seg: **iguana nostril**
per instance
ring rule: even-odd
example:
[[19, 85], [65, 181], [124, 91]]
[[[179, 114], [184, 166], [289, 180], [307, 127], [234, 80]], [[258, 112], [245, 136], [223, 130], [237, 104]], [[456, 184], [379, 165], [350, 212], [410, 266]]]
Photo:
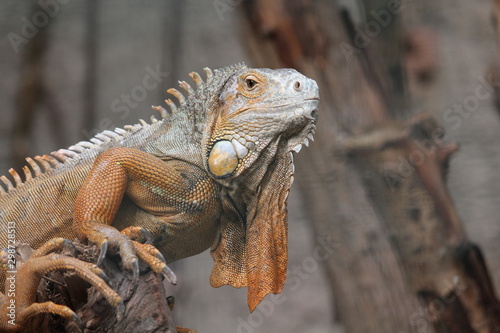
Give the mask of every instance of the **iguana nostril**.
[[295, 90], [299, 92], [302, 91], [303, 87], [303, 86], [300, 81], [296, 81], [293, 86]]

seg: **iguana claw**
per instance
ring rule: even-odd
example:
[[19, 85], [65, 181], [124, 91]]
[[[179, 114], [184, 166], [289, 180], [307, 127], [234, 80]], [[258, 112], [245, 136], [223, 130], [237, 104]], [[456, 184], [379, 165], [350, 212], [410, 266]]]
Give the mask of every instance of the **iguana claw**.
[[156, 256], [156, 257], [164, 263], [166, 264], [166, 261], [164, 257], [161, 253], [162, 252], [158, 252]]
[[167, 266], [166, 261], [164, 257], [161, 253], [162, 252], [158, 252], [156, 255], [157, 258], [162, 261], [165, 265], [165, 267], [163, 268], [161, 273], [171, 284], [176, 285], [177, 283], [177, 278], [174, 272]]
[[62, 249], [63, 253], [65, 251], [69, 252], [69, 255], [73, 257], [76, 257], [77, 251], [76, 246], [70, 240], [66, 239], [64, 239], [62, 245]]
[[151, 234], [147, 229], [143, 228], [142, 227], [140, 231], [142, 236], [143, 237], [144, 237], [146, 245], [147, 244], [153, 244], [154, 240], [153, 236]]
[[73, 312], [72, 315], [72, 320], [76, 326], [77, 326], [81, 333], [82, 332], [84, 331], [84, 325], [80, 318], [77, 314]]
[[96, 274], [107, 283], [110, 284], [110, 279], [107, 275], [103, 270], [100, 270], [100, 272]]
[[161, 273], [171, 284], [176, 285], [177, 283], [177, 278], [174, 272], [173, 272], [166, 264]]
[[124, 318], [125, 312], [125, 306], [123, 302], [124, 301], [120, 301], [120, 302], [116, 307], [116, 317], [118, 322], [119, 322]]
[[131, 261], [133, 277], [132, 283], [135, 285], [138, 283], [139, 279], [139, 275], [140, 271], [139, 270], [139, 263], [137, 258], [136, 258]]
[[[137, 258], [133, 258], [129, 263], [131, 267], [129, 268], [132, 272], [131, 292], [133, 293], [137, 287], [139, 279], [140, 270], [139, 269], [139, 263]], [[103, 261], [106, 256], [107, 250], [109, 246], [109, 243], [110, 242], [106, 241], [101, 244], [101, 247], [98, 259], [96, 264], [97, 266], [101, 266]], [[106, 277], [108, 283], [109, 279], [106, 275]]]
[[105, 258], [107, 253], [108, 247], [108, 241], [105, 241], [101, 244], [99, 256], [97, 262], [97, 266], [101, 266], [103, 261]]

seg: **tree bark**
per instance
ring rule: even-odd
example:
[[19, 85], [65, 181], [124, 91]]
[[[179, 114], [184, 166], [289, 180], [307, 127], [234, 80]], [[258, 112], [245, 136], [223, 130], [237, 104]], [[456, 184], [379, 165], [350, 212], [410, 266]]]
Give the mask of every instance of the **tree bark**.
[[[324, 263], [331, 282], [337, 318], [349, 332], [500, 332], [500, 308], [480, 249], [468, 239], [445, 185], [445, 177], [449, 158], [456, 149], [456, 144], [442, 142], [443, 130], [430, 116], [423, 114], [410, 117], [415, 106], [413, 94], [422, 91], [433, 78], [436, 70], [436, 54], [429, 45], [436, 41], [432, 32], [424, 29], [402, 33], [404, 27], [397, 17], [397, 8], [380, 1], [364, 1], [364, 12], [375, 12], [381, 20], [370, 20], [356, 13], [362, 12], [360, 7], [343, 8], [327, 1], [245, 1], [245, 40], [257, 67], [293, 67], [317, 81], [320, 87], [321, 107], [315, 143], [297, 159], [297, 179], [319, 241], [334, 243], [335, 249]], [[383, 19], [382, 9], [391, 21], [375, 35], [377, 23], [380, 29]], [[374, 38], [383, 33], [385, 38]]]

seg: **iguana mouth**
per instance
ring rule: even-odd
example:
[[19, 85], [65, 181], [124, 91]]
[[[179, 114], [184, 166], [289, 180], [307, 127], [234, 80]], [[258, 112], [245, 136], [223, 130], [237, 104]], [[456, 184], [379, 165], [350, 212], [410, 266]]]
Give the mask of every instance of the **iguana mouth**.
[[294, 146], [291, 150], [297, 153], [299, 153], [304, 145], [307, 147], [309, 146], [309, 142], [312, 141], [314, 141], [314, 136], [315, 130], [316, 128], [314, 124], [310, 127], [310, 128], [309, 132], [305, 135], [301, 143], [298, 144]]
[[[305, 117], [310, 120], [308, 124], [306, 124], [300, 132], [289, 139], [290, 143], [292, 143], [290, 151], [295, 151], [293, 152], [299, 153], [304, 144], [308, 148], [310, 141], [314, 141], [314, 136], [316, 128], [316, 124], [318, 111], [317, 107], [311, 110], [310, 112], [306, 112]], [[305, 100], [309, 101], [319, 101], [319, 98], [311, 98]], [[294, 145], [292, 145], [296, 142], [299, 142]]]
[[302, 104], [306, 102], [314, 101], [318, 101], [319, 103], [319, 98], [309, 98], [305, 99], [302, 99], [301, 102], [293, 102], [282, 104], [271, 105], [261, 106], [255, 106], [255, 105], [242, 108], [241, 108], [234, 112], [228, 115], [228, 118], [234, 118], [239, 115], [243, 113], [247, 112], [251, 110], [256, 111], [262, 110], [263, 111], [275, 109], [280, 109], [294, 105], [298, 105]]

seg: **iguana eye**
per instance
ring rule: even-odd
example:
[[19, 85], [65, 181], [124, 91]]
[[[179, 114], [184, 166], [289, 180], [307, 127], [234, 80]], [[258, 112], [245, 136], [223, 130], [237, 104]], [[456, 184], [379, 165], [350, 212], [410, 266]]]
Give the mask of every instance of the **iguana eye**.
[[246, 98], [255, 98], [259, 96], [266, 90], [265, 88], [267, 84], [267, 78], [259, 72], [253, 71], [248, 71], [250, 72], [242, 73], [238, 78], [238, 84], [237, 88], [239, 93]]
[[252, 91], [258, 84], [258, 83], [253, 76], [252, 76], [245, 78], [245, 86], [248, 91]]

